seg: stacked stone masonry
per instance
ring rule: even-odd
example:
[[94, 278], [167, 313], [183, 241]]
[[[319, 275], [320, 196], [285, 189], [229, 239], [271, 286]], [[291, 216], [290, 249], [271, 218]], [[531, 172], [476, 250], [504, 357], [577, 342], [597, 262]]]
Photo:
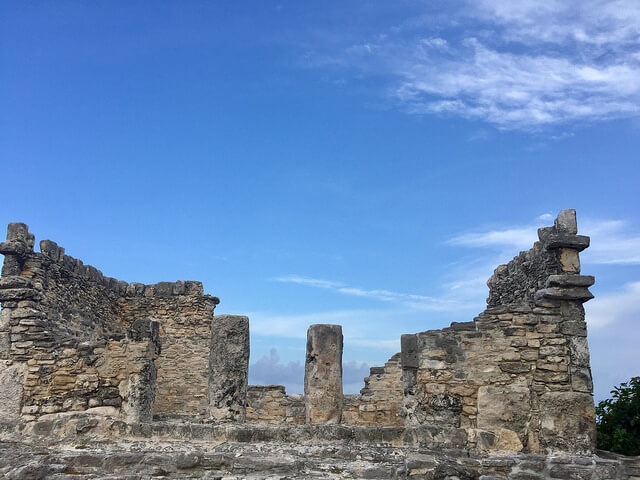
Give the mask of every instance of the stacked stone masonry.
[[[595, 410], [583, 303], [594, 297], [588, 290], [595, 278], [581, 274], [579, 253], [589, 246], [589, 238], [578, 234], [575, 210], [563, 210], [553, 226], [539, 229], [539, 241], [507, 264], [499, 266], [488, 281], [487, 309], [470, 322], [453, 323], [447, 328], [402, 335], [400, 351], [381, 367], [372, 367], [360, 395], [342, 395], [342, 331], [339, 325], [312, 325], [308, 330], [304, 395], [287, 395], [282, 385], [248, 386], [249, 318], [235, 315], [213, 316], [218, 298], [204, 294], [201, 282], [162, 282], [152, 285], [117, 281], [65, 254], [65, 250], [49, 240], [40, 242], [40, 252], [34, 252], [35, 239], [25, 224], [10, 224], [0, 251], [5, 257], [0, 284], [0, 445], [11, 458], [17, 445], [44, 458], [65, 457], [55, 479], [72, 470], [96, 477], [81, 463], [97, 464], [108, 479], [125, 474], [172, 478], [223, 478], [284, 478], [379, 478], [480, 479], [484, 480], [553, 478], [640, 479], [639, 461], [595, 451]], [[103, 455], [118, 456], [132, 442], [145, 441], [148, 457], [157, 449], [177, 452], [175, 463], [155, 470], [143, 459], [135, 469], [108, 464]], [[0, 475], [9, 478], [40, 478], [32, 471], [52, 471], [45, 463], [16, 461], [0, 463]], [[98, 446], [81, 461], [61, 452], [77, 441]], [[247, 443], [261, 450], [270, 459], [267, 465], [237, 459], [247, 453]], [[220, 461], [203, 460], [216, 451]], [[324, 459], [323, 467], [311, 460]], [[163, 442], [174, 442], [169, 450]]]

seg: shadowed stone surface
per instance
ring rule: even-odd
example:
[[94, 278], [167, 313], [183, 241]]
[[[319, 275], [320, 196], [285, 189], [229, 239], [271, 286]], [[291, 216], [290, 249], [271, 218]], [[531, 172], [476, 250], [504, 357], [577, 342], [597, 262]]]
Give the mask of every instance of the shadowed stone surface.
[[246, 417], [246, 405], [250, 348], [249, 341], [249, 320], [247, 316], [225, 315], [214, 316], [211, 340], [211, 344], [208, 394], [209, 400], [209, 416], [215, 420], [244, 421]]

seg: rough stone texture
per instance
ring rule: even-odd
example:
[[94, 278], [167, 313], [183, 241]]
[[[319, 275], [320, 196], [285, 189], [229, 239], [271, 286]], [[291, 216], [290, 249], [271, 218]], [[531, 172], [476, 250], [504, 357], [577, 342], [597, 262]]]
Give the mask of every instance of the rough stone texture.
[[316, 324], [309, 327], [307, 336], [304, 388], [306, 408], [306, 423], [340, 423], [342, 415], [343, 400], [342, 385], [342, 363], [343, 339], [341, 326], [337, 325]]
[[[22, 411], [27, 419], [58, 412], [83, 410], [105, 406], [120, 408], [124, 415], [133, 415], [132, 420], [147, 418], [149, 405], [158, 413], [203, 414], [207, 406], [208, 355], [211, 330], [210, 321], [217, 299], [203, 294], [201, 284], [197, 282], [160, 283], [155, 285], [129, 284], [105, 277], [97, 269], [69, 256], [54, 242], [45, 240], [40, 243], [41, 253], [33, 252], [34, 238], [24, 224], [9, 224], [6, 242], [0, 248], [5, 255], [5, 268], [0, 283], [0, 357], [26, 365]], [[145, 335], [135, 329], [150, 320], [158, 322], [153, 336]]]
[[247, 400], [248, 373], [250, 348], [249, 343], [249, 320], [247, 316], [219, 315], [214, 318], [211, 339], [210, 361], [208, 390], [209, 404], [209, 416], [215, 420], [244, 421], [246, 415], [245, 408]]
[[461, 450], [443, 446], [435, 430], [331, 425], [260, 425], [238, 424], [217, 425], [156, 422], [152, 424], [129, 424], [84, 414], [73, 414], [62, 417], [58, 414], [55, 419], [41, 419], [20, 434], [22, 444], [11, 441], [10, 427], [0, 428], [0, 438], [8, 440], [0, 443], [0, 477], [10, 479], [149, 479], [154, 478], [264, 479], [333, 479], [356, 478], [368, 479], [481, 480], [540, 480], [544, 479], [633, 480], [640, 468], [640, 458], [624, 457], [603, 452], [598, 455], [575, 455], [495, 454]]
[[[527, 442], [529, 429], [529, 413], [531, 409], [530, 388], [525, 384], [513, 384], [504, 386], [483, 386], [478, 389], [477, 397], [477, 425], [478, 429], [497, 433], [497, 441], [488, 443], [485, 447], [489, 449], [514, 451], [519, 452]], [[508, 438], [509, 444], [505, 444]]]
[[26, 375], [26, 365], [20, 363], [14, 364], [10, 361], [4, 361], [0, 360], [0, 419], [7, 420], [17, 420], [20, 418], [23, 395], [23, 391], [24, 379]]
[[400, 354], [396, 354], [382, 367], [371, 367], [369, 376], [364, 378], [365, 384], [359, 395], [344, 395], [342, 423], [354, 425], [385, 426], [400, 426], [404, 425], [404, 420], [400, 415], [403, 394], [402, 381], [402, 370], [400, 360]]
[[204, 294], [199, 282], [143, 284], [119, 282], [69, 256], [53, 241], [40, 242], [41, 253], [33, 252], [35, 239], [24, 224], [10, 224], [0, 251], [5, 257], [0, 287], [0, 477], [9, 478], [356, 478], [468, 480], [598, 479], [639, 480], [640, 460], [594, 451], [595, 427], [589, 352], [583, 303], [593, 297], [588, 289], [595, 279], [580, 273], [579, 252], [588, 247], [590, 238], [578, 234], [574, 211], [562, 211], [553, 226], [540, 229], [534, 247], [497, 268], [489, 281], [488, 308], [471, 322], [452, 323], [450, 327], [401, 336], [402, 351], [380, 367], [373, 367], [360, 394], [342, 396], [342, 336], [340, 326], [316, 325], [309, 328], [304, 395], [287, 395], [283, 386], [246, 386], [249, 343], [247, 317], [212, 316], [218, 299]]
[[266, 385], [264, 386], [249, 386], [247, 396], [246, 420], [250, 422], [257, 422], [269, 424], [304, 424], [306, 420], [305, 407], [304, 399], [302, 395], [286, 395], [285, 387], [280, 385]]

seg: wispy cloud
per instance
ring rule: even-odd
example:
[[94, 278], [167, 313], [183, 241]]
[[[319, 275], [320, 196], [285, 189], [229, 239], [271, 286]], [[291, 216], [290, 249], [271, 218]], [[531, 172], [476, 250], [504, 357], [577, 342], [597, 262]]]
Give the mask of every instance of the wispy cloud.
[[252, 335], [298, 339], [305, 339], [308, 326], [314, 324], [337, 324], [342, 325], [345, 339], [345, 345], [369, 347], [385, 351], [396, 351], [399, 347], [399, 338], [402, 333], [406, 333], [403, 329], [410, 328], [416, 312], [402, 309], [387, 310], [383, 309], [344, 309], [284, 315], [256, 312], [248, 313], [251, 320], [250, 326]]
[[640, 318], [640, 282], [632, 282], [625, 285], [621, 291], [617, 293], [611, 293], [600, 295], [591, 301], [585, 304], [586, 316], [589, 326], [595, 329], [599, 329], [612, 323], [627, 319], [636, 319]]
[[455, 4], [448, 13], [448, 19], [437, 22], [430, 18], [426, 10], [421, 22], [414, 19], [392, 27], [388, 31], [330, 53], [319, 51], [307, 55], [308, 64], [315, 66], [327, 66], [356, 70], [359, 75], [380, 75], [389, 79], [389, 94], [405, 112], [416, 114], [447, 114], [486, 121], [500, 128], [529, 130], [560, 123], [597, 121], [615, 118], [637, 116], [640, 112], [640, 5], [631, 1], [577, 0], [540, 2], [526, 1], [481, 0]]
[[[640, 264], [640, 232], [635, 231], [628, 222], [619, 220], [600, 220], [586, 219], [580, 222], [580, 230], [591, 237], [591, 246], [581, 254], [582, 262], [588, 264]], [[546, 214], [539, 217], [529, 225], [512, 226], [484, 231], [466, 233], [455, 236], [448, 241], [449, 244], [469, 247], [484, 248], [497, 248], [509, 251], [526, 250], [537, 240], [537, 228], [542, 224], [550, 223]]]
[[359, 297], [369, 298], [385, 302], [389, 302], [401, 305], [407, 308], [424, 311], [454, 311], [467, 309], [475, 307], [474, 305], [451, 298], [439, 297], [397, 292], [381, 289], [366, 289], [352, 286], [339, 282], [319, 279], [297, 275], [288, 275], [275, 278], [273, 280], [285, 283], [290, 283], [331, 290], [341, 294]]

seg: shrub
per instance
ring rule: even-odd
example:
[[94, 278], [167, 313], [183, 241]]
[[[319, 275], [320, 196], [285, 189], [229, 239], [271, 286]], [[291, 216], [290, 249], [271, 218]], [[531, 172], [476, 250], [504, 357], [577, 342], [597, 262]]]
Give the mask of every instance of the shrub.
[[597, 448], [627, 455], [640, 455], [640, 377], [634, 377], [628, 382], [622, 383], [611, 392], [612, 398], [600, 402], [596, 408], [597, 420]]

